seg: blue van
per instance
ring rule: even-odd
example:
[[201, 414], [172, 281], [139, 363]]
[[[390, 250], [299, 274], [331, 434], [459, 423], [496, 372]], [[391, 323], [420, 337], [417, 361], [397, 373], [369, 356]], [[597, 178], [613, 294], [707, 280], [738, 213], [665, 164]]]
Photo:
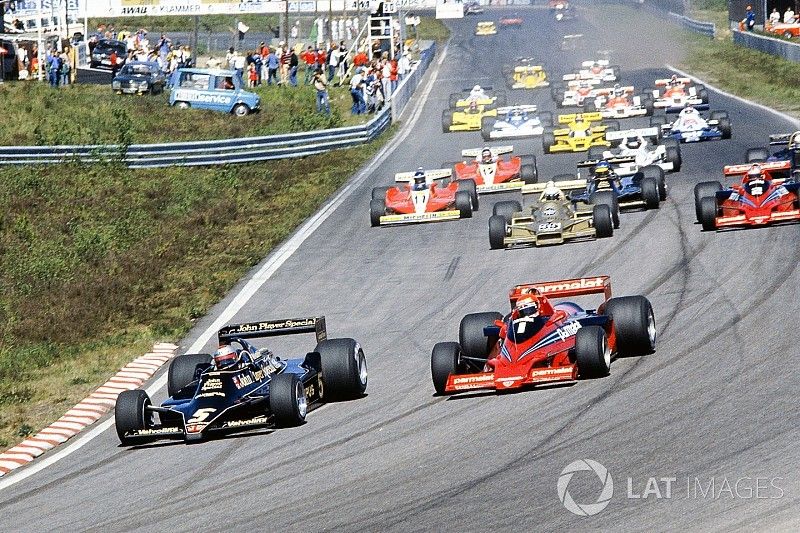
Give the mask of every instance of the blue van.
[[176, 70], [172, 77], [172, 88], [168, 104], [184, 109], [189, 108], [206, 109], [231, 113], [237, 116], [244, 116], [261, 110], [261, 100], [257, 94], [244, 90], [244, 86], [241, 76], [231, 70], [184, 68]]

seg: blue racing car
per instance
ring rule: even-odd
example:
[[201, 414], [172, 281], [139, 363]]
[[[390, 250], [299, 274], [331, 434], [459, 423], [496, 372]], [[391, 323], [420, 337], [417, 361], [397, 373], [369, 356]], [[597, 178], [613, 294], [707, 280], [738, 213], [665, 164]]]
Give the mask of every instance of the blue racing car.
[[730, 119], [726, 111], [711, 111], [709, 118], [704, 118], [694, 107], [688, 107], [680, 111], [678, 119], [668, 124], [666, 117], [661, 116], [651, 117], [650, 125], [660, 127], [663, 138], [672, 138], [682, 142], [694, 142], [723, 139], [731, 139], [732, 131]]
[[661, 201], [666, 200], [667, 192], [664, 170], [656, 165], [645, 166], [631, 176], [620, 176], [615, 173], [612, 165], [627, 163], [631, 161], [634, 157], [615, 157], [602, 160], [587, 160], [578, 164], [578, 168], [589, 168], [589, 175], [586, 180], [586, 189], [570, 193], [569, 198], [573, 203], [581, 202], [594, 205], [603, 204], [608, 205], [612, 215], [612, 219], [615, 227], [619, 227], [619, 209], [633, 208], [658, 209]]
[[[239, 431], [261, 426], [286, 427], [302, 424], [309, 410], [322, 402], [362, 397], [367, 387], [367, 367], [363, 351], [356, 341], [348, 338], [328, 339], [324, 317], [272, 320], [226, 326], [217, 333], [220, 347], [214, 354], [184, 354], [174, 359], [168, 370], [168, 398], [159, 406], [153, 406], [147, 393], [142, 390], [123, 391], [116, 400], [115, 417], [117, 433], [122, 445], [133, 445], [158, 439], [201, 440], [212, 434]], [[312, 332], [316, 334], [317, 344], [313, 351], [298, 359], [282, 359], [265, 348], [256, 348], [246, 339]]]
[[800, 176], [800, 131], [784, 134], [774, 134], [769, 136], [770, 146], [782, 146], [783, 148], [771, 154], [769, 148], [763, 148], [761, 147], [748, 149], [746, 153], [746, 162], [749, 163], [781, 161], [789, 161], [791, 164], [791, 171], [785, 178], [791, 178], [797, 181]]

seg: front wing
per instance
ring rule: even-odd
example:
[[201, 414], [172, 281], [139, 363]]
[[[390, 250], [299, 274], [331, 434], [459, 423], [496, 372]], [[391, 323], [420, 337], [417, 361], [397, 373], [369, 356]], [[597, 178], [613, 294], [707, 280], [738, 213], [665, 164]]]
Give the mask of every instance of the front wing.
[[480, 389], [509, 390], [527, 386], [559, 382], [573, 382], [577, 380], [577, 365], [573, 364], [565, 366], [549, 368], [534, 368], [526, 375], [497, 376], [492, 372], [486, 372], [470, 374], [450, 374], [445, 388], [445, 392], [459, 392]]
[[716, 217], [715, 224], [718, 229], [729, 227], [761, 226], [778, 223], [795, 221], [800, 220], [800, 210], [792, 210], [790, 211], [774, 211], [768, 215], [760, 216], [748, 216], [745, 214], [730, 216]]
[[435, 222], [447, 220], [454, 220], [460, 218], [460, 210], [447, 210], [445, 211], [419, 213], [401, 214], [385, 215], [380, 217], [380, 225], [394, 225], [414, 223], [418, 223]]

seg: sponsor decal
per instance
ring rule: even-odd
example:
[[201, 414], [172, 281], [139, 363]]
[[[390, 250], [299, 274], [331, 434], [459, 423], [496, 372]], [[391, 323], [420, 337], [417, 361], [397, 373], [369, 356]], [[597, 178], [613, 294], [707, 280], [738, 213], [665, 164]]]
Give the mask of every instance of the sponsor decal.
[[402, 222], [423, 221], [444, 218], [458, 218], [460, 215], [458, 211], [454, 210], [450, 211], [446, 211], [425, 213], [393, 215], [381, 216], [381, 222], [385, 223], [398, 222]]
[[186, 432], [189, 433], [198, 433], [202, 431], [208, 424], [206, 423], [199, 423], [197, 424], [187, 424], [186, 427]]
[[232, 380], [233, 380], [235, 386], [239, 389], [243, 388], [252, 384], [257, 381], [263, 380], [265, 376], [265, 372], [262, 370], [258, 370], [249, 374], [244, 374], [236, 376], [233, 376]]
[[222, 381], [217, 378], [210, 378], [205, 381], [201, 389], [202, 391], [206, 391], [221, 390], [223, 389]]
[[209, 392], [205, 393], [197, 394], [196, 398], [197, 398], [220, 397], [225, 398], [225, 394], [222, 392]]
[[134, 435], [139, 436], [159, 435], [168, 434], [176, 434], [184, 432], [180, 428], [174, 427], [168, 427], [164, 428], [160, 428], [144, 429], [133, 432]]
[[582, 278], [578, 280], [567, 282], [559, 282], [536, 285], [537, 289], [544, 294], [552, 292], [570, 291], [580, 289], [587, 289], [602, 288], [604, 285], [604, 278], [600, 277], [595, 278]]
[[196, 102], [215, 104], [228, 105], [232, 103], [232, 98], [224, 94], [201, 92], [190, 90], [178, 90], [175, 94], [175, 99], [183, 101]]
[[557, 368], [535, 369], [531, 371], [530, 378], [535, 379], [560, 378], [566, 375], [572, 375], [573, 371], [573, 367], [560, 367], [562, 368]]
[[225, 425], [225, 427], [230, 428], [240, 427], [254, 425], [260, 425], [265, 424], [269, 421], [266, 417], [262, 416], [258, 416], [253, 418], [244, 420], [234, 420], [228, 421]]
[[453, 383], [454, 385], [474, 383], [481, 383], [483, 382], [494, 381], [494, 376], [491, 374], [487, 374], [483, 375], [471, 376], [456, 378], [454, 378]]
[[556, 330], [557, 333], [561, 340], [563, 341], [575, 335], [576, 335], [577, 331], [582, 327], [580, 322], [575, 321], [567, 324]]
[[290, 329], [302, 327], [313, 327], [316, 323], [314, 318], [309, 318], [305, 319], [290, 319], [275, 321], [268, 321], [253, 323], [243, 324], [222, 329], [220, 335], [233, 336], [240, 333], [251, 333], [261, 331], [268, 331], [284, 329]]
[[136, 15], [143, 16], [148, 14], [148, 6], [137, 6], [133, 7], [121, 7], [121, 15], [126, 16]]

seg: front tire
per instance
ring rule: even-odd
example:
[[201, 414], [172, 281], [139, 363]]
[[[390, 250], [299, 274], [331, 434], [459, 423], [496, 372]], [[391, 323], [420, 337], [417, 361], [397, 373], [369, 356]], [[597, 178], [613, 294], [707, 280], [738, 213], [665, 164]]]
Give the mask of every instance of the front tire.
[[493, 206], [492, 214], [493, 216], [498, 215], [504, 218], [505, 223], [511, 223], [514, 214], [522, 211], [522, 207], [519, 201], [513, 200], [496, 202]]
[[605, 238], [613, 236], [613, 222], [611, 212], [609, 206], [605, 205], [595, 205], [593, 208], [593, 223], [596, 233], [596, 238]]
[[434, 387], [438, 395], [444, 395], [448, 379], [450, 375], [459, 373], [460, 364], [460, 348], [457, 342], [441, 342], [434, 345], [431, 357], [431, 374]]
[[352, 338], [340, 338], [321, 341], [314, 350], [320, 353], [324, 388], [323, 398], [327, 400], [347, 400], [359, 398], [366, 392], [368, 377], [366, 359], [363, 351], [359, 344]]
[[459, 213], [459, 218], [472, 218], [472, 199], [469, 193], [465, 191], [458, 191], [455, 195], [455, 206]]
[[705, 197], [715, 197], [716, 193], [717, 192], [722, 190], [722, 184], [718, 181], [711, 181], [709, 182], [702, 182], [695, 185], [694, 190], [694, 197], [696, 216], [696, 220], [702, 224], [701, 200]]
[[665, 201], [667, 197], [667, 188], [665, 180], [665, 173], [663, 169], [657, 165], [648, 165], [642, 168], [642, 172], [645, 179], [650, 178], [655, 179], [657, 184], [659, 199], [661, 201]]
[[593, 379], [607, 376], [610, 372], [611, 352], [606, 334], [602, 327], [598, 326], [585, 326], [578, 330], [575, 339], [575, 352], [578, 369], [581, 378], [586, 379]]
[[700, 220], [703, 230], [708, 231], [712, 231], [716, 230], [716, 217], [718, 213], [718, 208], [716, 198], [708, 196], [701, 199], [700, 204]]
[[117, 398], [115, 406], [115, 421], [116, 431], [122, 445], [129, 446], [136, 440], [125, 437], [125, 434], [132, 431], [137, 431], [148, 429], [152, 424], [152, 416], [147, 412], [147, 408], [152, 404], [147, 393], [143, 390], [135, 389], [137, 390], [128, 390], [121, 392]]
[[505, 218], [500, 215], [492, 215], [489, 219], [488, 223], [489, 229], [489, 235], [490, 249], [501, 249], [505, 247], [504, 238], [505, 240], [507, 223]]
[[471, 205], [472, 211], [478, 211], [479, 207], [479, 200], [476, 183], [473, 179], [463, 179], [461, 180], [457, 180], [458, 186], [458, 191], [463, 191], [468, 193], [470, 197], [471, 201]]
[[611, 317], [616, 340], [616, 351], [622, 355], [645, 355], [655, 351], [656, 343], [656, 325], [652, 307], [648, 299], [643, 296], [628, 296], [609, 299], [605, 306], [605, 314]]
[[613, 191], [605, 190], [600, 190], [594, 192], [590, 197], [590, 203], [594, 205], [605, 205], [609, 208], [612, 218], [614, 229], [619, 228], [620, 221], [619, 214], [619, 205], [617, 196], [615, 195]]
[[465, 356], [483, 359], [487, 358], [490, 351], [494, 343], [497, 342], [497, 337], [487, 337], [484, 333], [484, 327], [494, 326], [495, 321], [502, 320], [502, 315], [498, 312], [480, 312], [465, 315], [460, 322], [459, 333], [459, 344], [462, 352]]
[[657, 180], [651, 177], [649, 178], [643, 178], [641, 182], [641, 190], [642, 198], [645, 204], [645, 209], [658, 209], [660, 202], [660, 194]]
[[274, 424], [278, 427], [294, 427], [304, 423], [307, 412], [307, 400], [303, 383], [296, 374], [284, 373], [273, 376], [270, 382], [269, 393], [269, 407], [274, 419]]

